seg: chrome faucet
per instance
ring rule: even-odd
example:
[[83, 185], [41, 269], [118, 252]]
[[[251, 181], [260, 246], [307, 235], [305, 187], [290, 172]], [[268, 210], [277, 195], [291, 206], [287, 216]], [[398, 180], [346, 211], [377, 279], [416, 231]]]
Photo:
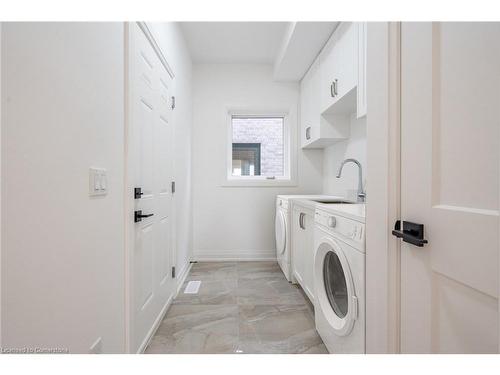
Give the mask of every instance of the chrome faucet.
[[362, 174], [362, 167], [358, 160], [352, 158], [348, 158], [343, 161], [340, 166], [336, 177], [339, 178], [341, 177], [342, 170], [345, 164], [349, 162], [356, 164], [359, 168], [358, 183], [357, 201], [360, 202], [365, 202], [366, 194], [363, 189]]

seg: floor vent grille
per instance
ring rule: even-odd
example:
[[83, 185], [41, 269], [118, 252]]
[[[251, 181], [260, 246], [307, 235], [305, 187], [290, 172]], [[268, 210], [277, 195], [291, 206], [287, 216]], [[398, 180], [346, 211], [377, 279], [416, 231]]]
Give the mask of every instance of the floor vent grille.
[[199, 290], [201, 285], [201, 281], [189, 281], [184, 291], [184, 294], [197, 294]]

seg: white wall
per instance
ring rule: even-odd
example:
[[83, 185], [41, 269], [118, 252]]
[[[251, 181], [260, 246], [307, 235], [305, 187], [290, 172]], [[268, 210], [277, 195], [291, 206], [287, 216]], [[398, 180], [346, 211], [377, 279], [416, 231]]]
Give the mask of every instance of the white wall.
[[195, 258], [200, 259], [267, 259], [275, 257], [274, 221], [275, 205], [275, 197], [279, 194], [310, 194], [321, 193], [322, 188], [321, 165], [321, 152], [314, 150], [303, 151], [296, 148], [294, 152], [298, 152], [298, 185], [294, 187], [225, 187], [221, 186], [225, 178], [226, 168], [226, 150], [228, 118], [227, 108], [244, 107], [258, 109], [289, 109], [289, 117], [293, 131], [297, 133], [297, 113], [299, 97], [299, 85], [295, 83], [273, 83], [272, 65], [203, 64], [194, 66], [193, 83], [194, 112], [193, 127], [193, 242]]
[[[101, 336], [103, 352], [122, 352], [124, 348], [124, 216], [123, 208], [124, 152], [124, 26], [120, 23], [7, 23], [3, 25], [2, 55], [2, 203], [2, 343], [4, 348], [17, 347], [67, 348], [72, 352], [87, 352], [92, 344]], [[88, 194], [89, 166], [107, 168], [109, 193], [103, 197], [91, 198]]]
[[323, 192], [327, 194], [343, 196], [354, 200], [357, 198], [358, 176], [358, 169], [356, 165], [350, 163], [345, 165], [343, 169], [341, 178], [336, 178], [339, 166], [344, 159], [351, 158], [355, 158], [361, 163], [363, 170], [364, 187], [367, 188], [366, 181], [367, 166], [366, 157], [367, 147], [366, 116], [357, 120], [354, 114], [351, 118], [350, 138], [335, 144], [324, 149], [323, 158]]
[[179, 280], [187, 269], [192, 256], [192, 216], [191, 161], [192, 115], [193, 110], [192, 103], [192, 63], [186, 43], [178, 23], [168, 22], [166, 23], [151, 23], [149, 26], [174, 73], [174, 91], [176, 98], [176, 107], [174, 111], [175, 153], [175, 174], [176, 188], [175, 199], [176, 221], [176, 267]]

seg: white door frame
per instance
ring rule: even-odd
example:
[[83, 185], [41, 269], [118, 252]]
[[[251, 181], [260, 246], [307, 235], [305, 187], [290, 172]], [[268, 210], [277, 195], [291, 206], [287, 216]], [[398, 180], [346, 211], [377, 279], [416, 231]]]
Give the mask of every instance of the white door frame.
[[[2, 193], [1, 182], [0, 185], [0, 347], [2, 347], [2, 332], [1, 328], [2, 324], [2, 313], [1, 315], [2, 307], [2, 282], [1, 284], [2, 276], [2, 266], [1, 262], [2, 256], [2, 242], [1, 229], [2, 227], [1, 222], [2, 204], [1, 206]], [[1, 41], [2, 39], [2, 22], [0, 22], [0, 183], [2, 178], [1, 171], [1, 162], [2, 164], [1, 155], [2, 155], [1, 148], [2, 143], [1, 136], [1, 131], [2, 127], [1, 122], [1, 109], [2, 105], [1, 96], [1, 77], [2, 45]]]
[[395, 221], [400, 217], [400, 22], [369, 22], [367, 37], [367, 135], [368, 142], [367, 151], [368, 168], [367, 173], [368, 189], [366, 227], [366, 353], [400, 353], [400, 243], [391, 234]]
[[[124, 217], [125, 225], [125, 325], [125, 349], [127, 353], [133, 352], [132, 347], [132, 303], [131, 294], [133, 290], [131, 270], [134, 251], [134, 199], [132, 194], [134, 187], [132, 171], [132, 162], [130, 159], [129, 151], [131, 144], [131, 121], [130, 84], [129, 79], [130, 23], [125, 21], [125, 33], [124, 37], [125, 49], [125, 68], [124, 72], [125, 82], [125, 131], [124, 157], [125, 161], [124, 176], [124, 201], [125, 213]], [[144, 33], [164, 67], [174, 80], [174, 74], [155, 38], [146, 22], [137, 22], [137, 24]], [[172, 247], [172, 263], [175, 267], [177, 258], [177, 251], [175, 231], [175, 193], [172, 197], [172, 237], [171, 241]], [[175, 163], [173, 163], [173, 176], [175, 176]], [[176, 286], [172, 289], [177, 290]]]

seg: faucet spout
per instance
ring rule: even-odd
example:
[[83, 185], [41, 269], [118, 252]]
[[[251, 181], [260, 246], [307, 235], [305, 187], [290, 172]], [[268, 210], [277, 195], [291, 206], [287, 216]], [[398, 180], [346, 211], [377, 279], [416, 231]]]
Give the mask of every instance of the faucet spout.
[[357, 165], [358, 167], [358, 190], [357, 194], [358, 198], [357, 201], [360, 202], [365, 202], [366, 194], [364, 191], [363, 187], [362, 176], [362, 167], [359, 161], [355, 159], [351, 158], [348, 158], [343, 161], [340, 166], [337, 173], [336, 178], [340, 178], [343, 168], [346, 163], [353, 163]]

